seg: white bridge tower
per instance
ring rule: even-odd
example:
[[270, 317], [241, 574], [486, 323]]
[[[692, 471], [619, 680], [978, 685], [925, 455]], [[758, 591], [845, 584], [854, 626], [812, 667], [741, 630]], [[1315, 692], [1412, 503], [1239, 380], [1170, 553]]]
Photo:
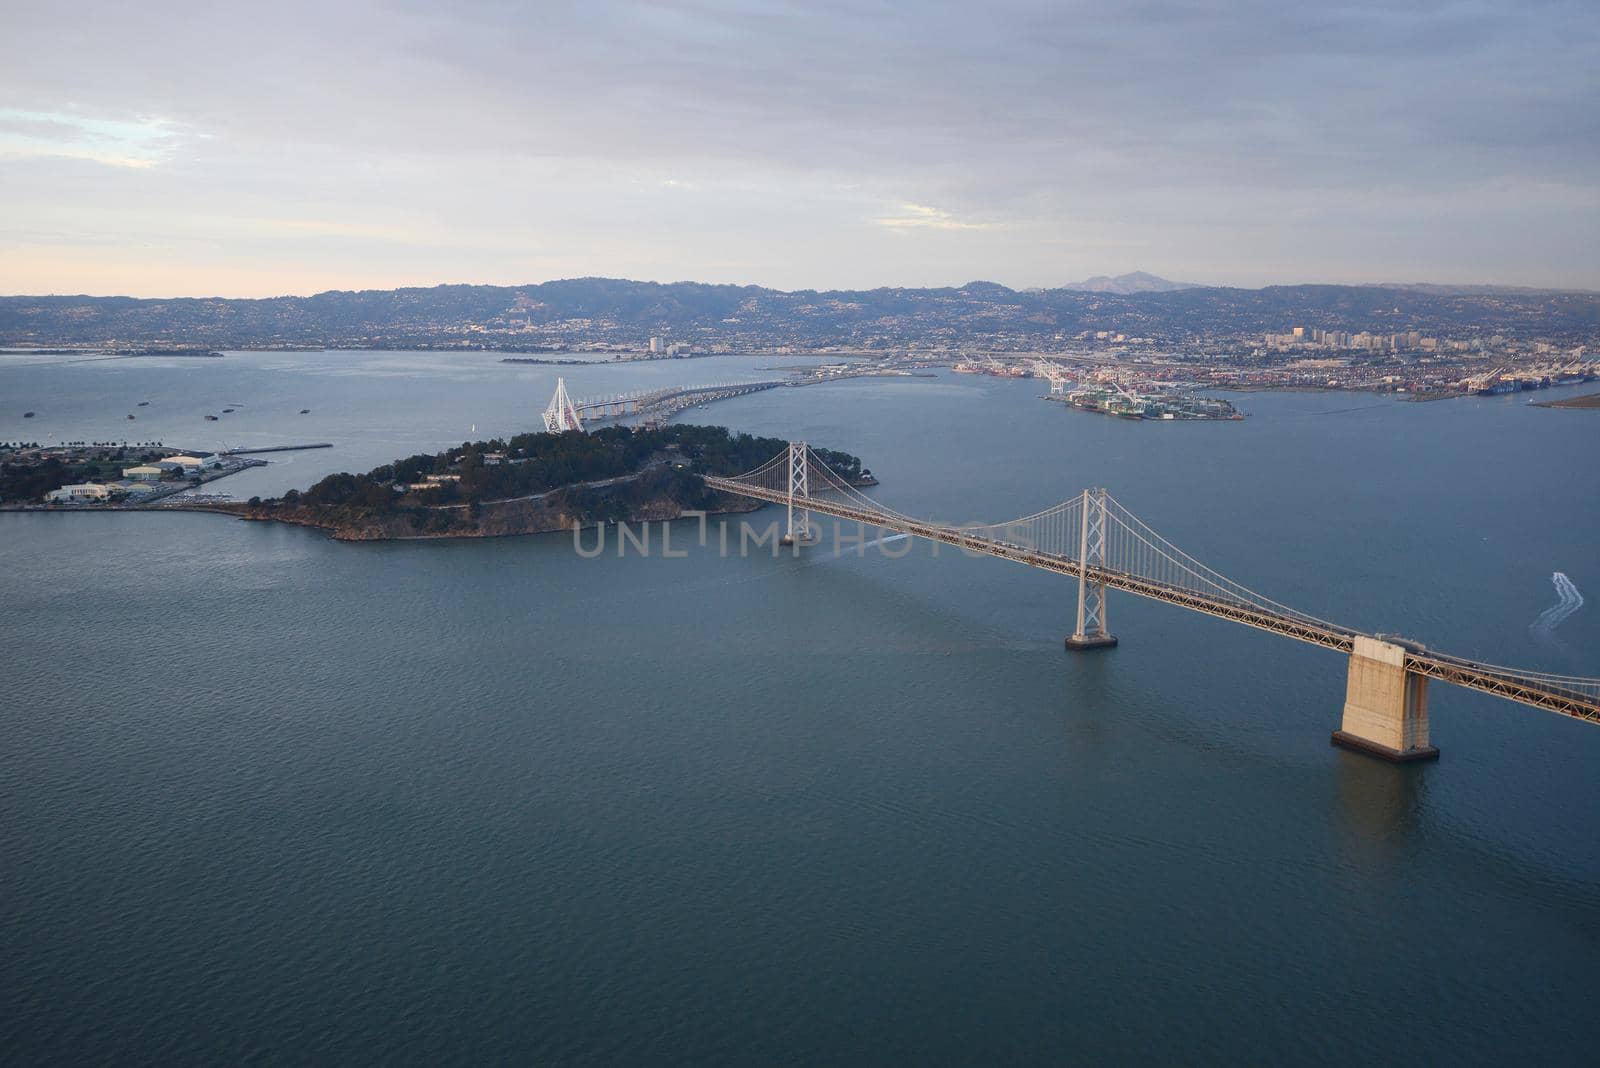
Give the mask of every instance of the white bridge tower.
[[[809, 519], [810, 513], [806, 505], [809, 500], [809, 448], [803, 440], [789, 443], [788, 459], [787, 530], [780, 543], [787, 545], [813, 545], [818, 539]], [[798, 509], [799, 521], [796, 523], [796, 498], [801, 502]]]
[[1068, 650], [1083, 650], [1115, 646], [1118, 640], [1107, 631], [1105, 585], [1089, 577], [1089, 570], [1104, 568], [1106, 556], [1105, 544], [1107, 529], [1107, 492], [1102, 488], [1085, 490], [1082, 495], [1078, 564], [1079, 576], [1076, 628], [1073, 634], [1064, 640]]
[[543, 413], [543, 419], [546, 431], [556, 433], [571, 430], [583, 431], [583, 426], [581, 416], [566, 390], [564, 378], [558, 378], [557, 385], [554, 395]]

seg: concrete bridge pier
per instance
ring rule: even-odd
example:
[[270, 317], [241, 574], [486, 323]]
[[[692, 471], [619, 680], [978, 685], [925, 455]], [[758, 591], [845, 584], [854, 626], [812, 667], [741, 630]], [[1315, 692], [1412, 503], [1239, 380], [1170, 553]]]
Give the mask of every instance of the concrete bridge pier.
[[1069, 651], [1080, 651], [1113, 647], [1118, 644], [1118, 640], [1114, 635], [1106, 634], [1098, 634], [1078, 635], [1074, 634], [1066, 637], [1064, 641], [1065, 648]]
[[1397, 762], [1437, 759], [1440, 750], [1430, 745], [1427, 706], [1427, 677], [1410, 673], [1405, 668], [1405, 647], [1365, 636], [1356, 636], [1349, 662], [1346, 699], [1341, 728], [1331, 735], [1332, 744]]
[[1119, 641], [1108, 631], [1106, 623], [1105, 589], [1104, 584], [1088, 581], [1080, 566], [1077, 623], [1075, 631], [1064, 640], [1065, 648], [1069, 651], [1079, 651], [1115, 647]]

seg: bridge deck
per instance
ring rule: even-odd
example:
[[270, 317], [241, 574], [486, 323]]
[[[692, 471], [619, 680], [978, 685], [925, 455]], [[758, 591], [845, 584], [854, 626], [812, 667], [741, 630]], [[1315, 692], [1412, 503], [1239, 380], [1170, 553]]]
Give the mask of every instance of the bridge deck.
[[576, 401], [573, 406], [580, 414], [603, 410], [621, 404], [635, 405], [638, 413], [679, 400], [691, 401], [696, 398], [711, 397], [719, 399], [779, 387], [786, 383], [782, 380], [764, 380], [755, 382], [689, 387], [669, 387], [631, 396], [620, 395], [606, 398], [593, 398]]
[[[1359, 631], [1202, 594], [1123, 571], [1094, 566], [1083, 569], [1075, 559], [978, 535], [974, 532], [871, 511], [841, 501], [815, 496], [803, 499], [805, 509], [885, 529], [1075, 577], [1083, 571], [1089, 581], [1345, 653], [1352, 653]], [[1600, 723], [1600, 702], [1581, 692], [1555, 685], [1530, 683], [1528, 679], [1488, 665], [1429, 651], [1409, 651], [1406, 656], [1407, 671], [1583, 720]], [[778, 504], [788, 504], [788, 492], [707, 475], [703, 480], [714, 489]]]

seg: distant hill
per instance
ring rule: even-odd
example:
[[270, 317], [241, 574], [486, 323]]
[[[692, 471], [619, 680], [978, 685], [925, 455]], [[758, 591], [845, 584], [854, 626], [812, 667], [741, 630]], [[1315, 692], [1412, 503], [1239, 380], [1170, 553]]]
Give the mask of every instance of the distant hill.
[[1060, 288], [1079, 291], [1125, 295], [1158, 292], [1168, 292], [1199, 287], [1193, 283], [1176, 282], [1141, 271], [1136, 271], [1116, 276], [1095, 276], [1078, 283], [1069, 283]]
[[1438, 295], [1467, 295], [1480, 296], [1546, 294], [1595, 294], [1595, 290], [1571, 289], [1553, 289], [1534, 287], [1495, 285], [1447, 285], [1424, 283], [1382, 283], [1374, 285], [1378, 288], [1415, 291]]
[[63, 296], [0, 296], [0, 344], [15, 346], [103, 344], [224, 348], [302, 346], [369, 348], [485, 348], [530, 351], [594, 342], [641, 349], [651, 335], [708, 348], [851, 347], [891, 349], [970, 346], [1004, 349], [1050, 349], [1074, 343], [1085, 331], [1110, 331], [1172, 343], [1284, 331], [1296, 326], [1386, 333], [1413, 330], [1448, 336], [1494, 334], [1592, 344], [1600, 334], [1600, 294], [1496, 289], [1478, 293], [1445, 287], [1300, 285], [1246, 289], [1195, 286], [1125, 293], [1067, 288], [1022, 292], [985, 280], [944, 288], [886, 288], [850, 291], [782, 291], [760, 287], [582, 278], [519, 286], [450, 285], [254, 299]]

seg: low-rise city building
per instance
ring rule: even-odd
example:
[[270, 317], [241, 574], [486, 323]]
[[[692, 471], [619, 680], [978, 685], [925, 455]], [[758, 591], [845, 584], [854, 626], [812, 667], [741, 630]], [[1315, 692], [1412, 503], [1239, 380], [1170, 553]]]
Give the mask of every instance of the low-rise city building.
[[47, 493], [45, 499], [49, 503], [105, 501], [110, 499], [111, 493], [107, 486], [95, 483], [83, 483], [63, 486]]

